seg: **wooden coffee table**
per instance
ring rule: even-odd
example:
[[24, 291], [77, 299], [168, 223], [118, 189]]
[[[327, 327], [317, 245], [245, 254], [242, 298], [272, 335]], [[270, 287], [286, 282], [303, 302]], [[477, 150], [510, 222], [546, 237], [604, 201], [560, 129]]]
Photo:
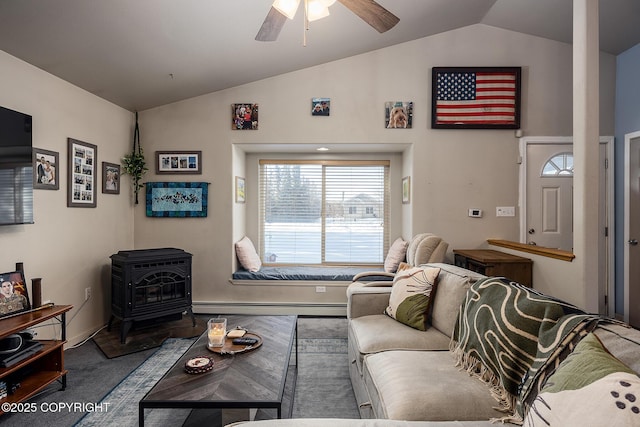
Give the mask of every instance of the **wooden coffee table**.
[[[240, 326], [263, 337], [263, 343], [259, 348], [243, 353], [231, 355], [221, 355], [208, 350], [207, 345], [208, 340], [206, 330], [144, 397], [139, 403], [139, 425], [144, 426], [145, 408], [191, 408], [195, 409], [212, 408], [230, 409], [245, 408], [277, 408], [277, 418], [282, 418], [282, 406], [287, 375], [294, 343], [296, 347], [294, 371], [292, 377], [294, 390], [297, 377], [297, 316], [220, 315], [227, 318], [228, 329]], [[214, 358], [214, 366], [212, 370], [201, 374], [187, 374], [184, 369], [185, 361], [203, 354]]]

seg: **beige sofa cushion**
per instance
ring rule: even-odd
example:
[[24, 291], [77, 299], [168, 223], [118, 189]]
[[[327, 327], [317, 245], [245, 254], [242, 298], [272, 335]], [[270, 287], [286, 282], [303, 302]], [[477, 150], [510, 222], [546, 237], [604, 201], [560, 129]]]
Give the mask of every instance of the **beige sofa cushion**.
[[450, 338], [435, 328], [430, 328], [425, 331], [419, 331], [394, 320], [385, 314], [374, 314], [353, 319], [349, 323], [349, 347], [354, 352], [351, 362], [357, 364], [358, 372], [362, 373], [362, 363], [365, 355], [389, 350], [448, 350]]
[[372, 405], [377, 418], [431, 421], [460, 420], [487, 420], [505, 415], [494, 409], [496, 403], [487, 385], [454, 366], [454, 361], [450, 351], [387, 351], [368, 355], [364, 358], [364, 379], [368, 389]]
[[350, 362], [356, 364], [358, 372], [362, 376], [364, 355], [390, 350], [448, 350], [450, 338], [434, 328], [430, 328], [425, 331], [419, 331], [396, 321], [384, 314], [359, 317], [349, 321], [348, 336]]
[[352, 320], [349, 326], [352, 330], [352, 336], [360, 353], [367, 354], [390, 350], [448, 350], [450, 339], [438, 330], [430, 328], [426, 331], [419, 331], [396, 321], [384, 314], [360, 317]]
[[431, 262], [444, 260], [444, 257], [448, 244], [442, 240], [442, 238], [431, 233], [423, 233], [417, 235], [412, 238], [407, 248], [406, 259], [408, 264], [415, 266]]
[[459, 308], [470, 286], [478, 280], [486, 277], [486, 276], [449, 264], [439, 263], [427, 264], [427, 265], [440, 268], [435, 295], [432, 304], [431, 325], [449, 337], [452, 335], [458, 315]]

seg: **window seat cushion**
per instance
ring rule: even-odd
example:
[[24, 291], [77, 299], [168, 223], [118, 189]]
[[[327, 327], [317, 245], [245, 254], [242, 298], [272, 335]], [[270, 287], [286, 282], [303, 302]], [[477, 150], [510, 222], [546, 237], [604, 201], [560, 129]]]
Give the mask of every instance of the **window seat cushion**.
[[[351, 282], [353, 277], [359, 273], [372, 270], [372, 267], [360, 266], [358, 267], [350, 266], [262, 266], [258, 272], [252, 272], [247, 270], [241, 269], [233, 273], [232, 280], [286, 280], [309, 281], [342, 281]], [[380, 276], [367, 276], [366, 281], [390, 281], [393, 279], [382, 275]]]

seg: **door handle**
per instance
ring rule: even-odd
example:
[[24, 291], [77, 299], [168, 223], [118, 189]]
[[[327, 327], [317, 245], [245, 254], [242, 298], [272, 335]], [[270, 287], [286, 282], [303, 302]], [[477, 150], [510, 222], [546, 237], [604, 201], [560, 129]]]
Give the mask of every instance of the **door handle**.
[[534, 228], [530, 228], [528, 231], [528, 234], [533, 234], [535, 233], [535, 229]]
[[638, 244], [638, 240], [636, 239], [630, 239], [629, 241], [628, 239], [628, 244], [632, 245], [633, 246], [639, 245]]

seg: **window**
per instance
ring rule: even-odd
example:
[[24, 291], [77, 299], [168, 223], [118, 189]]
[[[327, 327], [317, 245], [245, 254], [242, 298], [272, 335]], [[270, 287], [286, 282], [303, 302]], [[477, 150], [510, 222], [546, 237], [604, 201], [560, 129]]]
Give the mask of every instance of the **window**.
[[542, 175], [544, 177], [557, 176], [561, 177], [564, 176], [569, 177], [573, 177], [574, 171], [573, 158], [573, 154], [570, 152], [564, 152], [556, 155], [546, 162], [543, 168]]
[[260, 160], [260, 249], [262, 260], [278, 264], [378, 264], [383, 262], [388, 242], [388, 233], [386, 227], [388, 215], [389, 161], [284, 161]]

